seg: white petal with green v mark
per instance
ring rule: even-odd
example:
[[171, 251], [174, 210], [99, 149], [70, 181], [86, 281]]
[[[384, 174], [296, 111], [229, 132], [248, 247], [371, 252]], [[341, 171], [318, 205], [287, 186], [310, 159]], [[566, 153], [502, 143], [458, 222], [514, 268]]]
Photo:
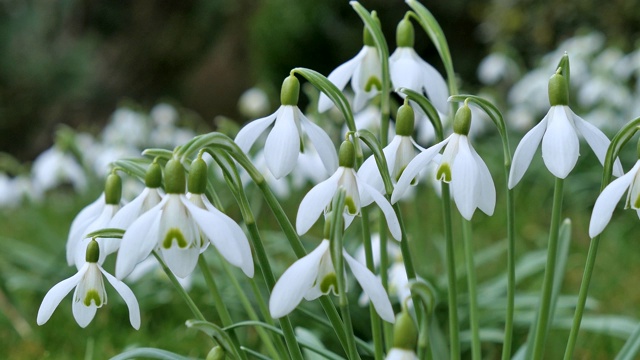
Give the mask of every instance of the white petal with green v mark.
[[[364, 46], [354, 58], [339, 66], [329, 74], [328, 79], [331, 82], [340, 90], [344, 89], [356, 70], [368, 50]], [[330, 99], [323, 93], [321, 93], [318, 103], [318, 112], [322, 113], [330, 109], [333, 105]]]
[[625, 192], [628, 191], [626, 202], [626, 206], [636, 210], [640, 218], [640, 159], [629, 172], [610, 183], [602, 192], [597, 199], [595, 204], [593, 210], [589, 226], [589, 234], [591, 238], [595, 237], [601, 233], [609, 222], [617, 204], [620, 200]]
[[243, 152], [248, 153], [250, 149], [255, 142], [258, 138], [275, 120], [279, 115], [282, 110], [282, 106], [275, 113], [263, 118], [257, 119], [245, 125], [238, 133], [234, 141], [240, 148]]

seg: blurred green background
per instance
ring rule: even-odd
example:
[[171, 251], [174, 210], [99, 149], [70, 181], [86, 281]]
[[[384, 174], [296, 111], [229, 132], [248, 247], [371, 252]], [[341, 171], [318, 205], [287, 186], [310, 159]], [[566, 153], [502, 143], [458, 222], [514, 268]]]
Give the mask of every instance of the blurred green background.
[[[355, 54], [362, 45], [362, 23], [346, 1], [289, 0], [81, 1], [0, 0], [0, 150], [28, 163], [54, 142], [53, 132], [63, 123], [74, 129], [98, 133], [120, 103], [129, 102], [146, 109], [163, 100], [189, 111], [200, 129], [214, 130], [216, 115], [239, 119], [238, 97], [249, 87], [258, 86], [270, 94], [275, 109], [280, 83], [292, 67], [304, 66], [326, 74]], [[115, 292], [108, 288], [110, 302], [87, 329], [80, 329], [72, 318], [69, 300], [65, 298], [45, 327], [36, 327], [35, 316], [42, 297], [51, 286], [75, 272], [64, 264], [64, 244], [70, 223], [77, 212], [99, 195], [101, 184], [96, 181], [84, 195], [74, 195], [69, 188], [48, 194], [45, 202], [0, 211], [0, 357], [12, 359], [55, 359], [108, 358], [131, 346], [157, 346], [191, 356], [204, 357], [212, 343], [204, 336], [181, 326], [191, 316], [164, 278], [133, 286], [140, 302], [143, 321], [141, 332], [132, 331], [127, 321], [126, 308]], [[423, 2], [435, 15], [447, 36], [459, 81], [466, 92], [473, 92], [483, 87], [477, 76], [477, 66], [486, 55], [497, 50], [508, 53], [525, 72], [537, 65], [543, 55], [555, 49], [562, 40], [594, 30], [605, 35], [606, 43], [626, 53], [637, 48], [640, 35], [640, 0], [609, 1], [577, 1], [453, 0]], [[591, 294], [602, 301], [600, 310], [635, 317], [640, 313], [633, 305], [640, 301], [640, 291], [634, 287], [640, 267], [635, 256], [640, 250], [635, 233], [637, 218], [627, 211], [606, 231]], [[538, 158], [517, 195], [517, 202], [527, 204], [518, 215], [519, 255], [545, 246], [549, 214], [551, 198], [551, 181]], [[567, 182], [566, 214], [574, 220], [574, 235], [564, 292], [577, 293], [588, 243], [586, 228], [599, 183], [600, 169], [583, 167], [583, 177]], [[395, 48], [395, 26], [408, 8], [401, 0], [362, 1], [366, 9], [377, 10], [391, 49]], [[607, 359], [622, 345], [622, 340], [587, 333], [579, 339], [577, 357], [584, 359]], [[502, 239], [504, 212], [490, 218], [482, 216], [477, 231], [479, 249]], [[417, 28], [416, 51], [439, 70], [443, 67], [427, 37]], [[430, 193], [419, 199], [425, 205], [413, 213], [435, 214], [429, 222], [440, 226], [439, 207]], [[192, 296], [207, 306], [205, 315], [215, 320], [216, 312], [197, 278]], [[501, 152], [488, 141], [477, 151], [500, 160]], [[566, 332], [551, 339], [550, 349], [562, 349]], [[284, 204], [293, 218], [299, 200], [294, 197]], [[537, 291], [540, 279], [533, 279], [524, 286]], [[276, 271], [277, 275], [292, 261], [289, 255]], [[417, 243], [424, 240], [419, 229], [412, 230]], [[498, 171], [493, 175], [499, 190], [502, 176]], [[408, 208], [408, 222], [420, 223]], [[255, 334], [248, 333], [246, 342], [256, 343]], [[485, 278], [502, 270], [488, 269]], [[488, 167], [499, 170], [498, 160]], [[596, 163], [594, 155], [586, 155], [591, 163]], [[513, 138], [513, 149], [520, 138]]]

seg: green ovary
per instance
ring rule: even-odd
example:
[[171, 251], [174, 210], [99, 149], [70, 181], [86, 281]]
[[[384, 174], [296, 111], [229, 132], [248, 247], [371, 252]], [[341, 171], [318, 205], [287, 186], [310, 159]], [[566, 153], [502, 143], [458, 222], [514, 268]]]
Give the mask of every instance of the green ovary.
[[188, 244], [184, 237], [184, 236], [180, 230], [176, 228], [172, 228], [168, 230], [164, 239], [162, 242], [162, 247], [166, 249], [172, 248], [171, 247], [174, 239], [177, 243], [178, 247], [183, 248], [187, 248]]
[[87, 291], [83, 301], [83, 304], [88, 307], [90, 306], [92, 301], [94, 302], [97, 307], [99, 307], [102, 305], [102, 301], [99, 294], [97, 290], [91, 290]]
[[336, 292], [337, 286], [337, 278], [335, 273], [328, 273], [322, 280], [320, 284], [320, 288], [321, 292], [325, 294], [327, 293], [333, 288], [334, 293]]

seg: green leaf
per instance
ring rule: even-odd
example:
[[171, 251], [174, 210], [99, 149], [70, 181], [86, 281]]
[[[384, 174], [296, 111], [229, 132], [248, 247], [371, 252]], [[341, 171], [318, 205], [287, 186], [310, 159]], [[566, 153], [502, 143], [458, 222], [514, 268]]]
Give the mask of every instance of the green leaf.
[[131, 176], [137, 178], [144, 183], [147, 169], [150, 163], [150, 160], [142, 158], [136, 158], [134, 159], [123, 159], [117, 160], [112, 163], [114, 167], [118, 168], [126, 173]]
[[193, 360], [194, 358], [189, 357], [185, 357], [165, 350], [154, 348], [137, 348], [125, 352], [111, 358], [110, 360], [121, 360], [142, 358], [146, 358], [166, 360]]
[[197, 320], [187, 320], [186, 324], [188, 328], [193, 328], [197, 330], [201, 331], [210, 336], [214, 338], [227, 354], [232, 355], [232, 358], [236, 359], [240, 359], [241, 357], [230, 338], [226, 331], [218, 326], [212, 323], [207, 321]]
[[173, 151], [162, 149], [153, 148], [151, 149], [145, 149], [142, 154], [146, 156], [154, 158], [158, 158], [168, 160], [172, 159], [173, 155]]
[[640, 323], [637, 323], [634, 331], [629, 337], [620, 351], [616, 356], [615, 360], [631, 360], [635, 359], [640, 350]]
[[393, 185], [391, 179], [390, 174], [382, 146], [376, 137], [373, 133], [365, 129], [358, 131], [357, 134], [360, 140], [361, 140], [371, 149], [384, 183], [385, 187], [385, 191], [389, 196], [393, 191]]

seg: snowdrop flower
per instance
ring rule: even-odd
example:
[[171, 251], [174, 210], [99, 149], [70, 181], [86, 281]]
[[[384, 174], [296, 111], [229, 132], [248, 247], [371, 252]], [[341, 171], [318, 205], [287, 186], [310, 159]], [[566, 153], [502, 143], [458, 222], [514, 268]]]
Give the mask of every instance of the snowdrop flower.
[[99, 263], [100, 247], [96, 241], [92, 239], [86, 249], [86, 261], [79, 269], [77, 274], [55, 285], [45, 296], [39, 309], [37, 317], [37, 324], [42, 325], [47, 322], [64, 297], [74, 288], [72, 307], [74, 317], [78, 324], [84, 328], [91, 322], [99, 308], [107, 303], [107, 295], [104, 285], [103, 275], [116, 290], [124, 300], [129, 310], [129, 318], [131, 324], [137, 331], [140, 327], [140, 315], [139, 306], [135, 296], [128, 286], [105, 271]]
[[31, 170], [32, 174], [33, 187], [38, 192], [43, 193], [65, 182], [71, 183], [76, 191], [82, 191], [86, 189], [87, 185], [87, 179], [84, 170], [72, 156], [60, 150], [56, 145], [43, 152], [35, 159]]
[[330, 178], [320, 183], [310, 190], [300, 203], [296, 220], [297, 232], [301, 235], [307, 232], [319, 217], [322, 212], [327, 210], [336, 192], [341, 188], [346, 191], [346, 203], [344, 211], [345, 228], [349, 226], [354, 217], [359, 214], [362, 206], [366, 206], [375, 201], [384, 214], [391, 234], [395, 239], [400, 240], [401, 232], [398, 220], [392, 207], [384, 196], [358, 176], [353, 168], [355, 160], [354, 155], [355, 151], [352, 142], [344, 141], [340, 148], [340, 167]]
[[[363, 34], [363, 38], [364, 46], [354, 58], [339, 66], [330, 73], [328, 78], [338, 89], [343, 90], [351, 79], [351, 87], [354, 93], [353, 108], [354, 113], [362, 110], [369, 100], [376, 96], [381, 89], [382, 68], [381, 63], [373, 37], [365, 27]], [[330, 99], [323, 93], [321, 93], [318, 104], [318, 112], [323, 113], [330, 109], [333, 105]]]
[[394, 326], [393, 346], [384, 360], [417, 360], [418, 358], [415, 351], [418, 339], [418, 333], [417, 328], [407, 310], [403, 308], [402, 312], [398, 315], [397, 320]]
[[[324, 239], [317, 248], [290, 266], [283, 274], [275, 285], [271, 294], [269, 305], [270, 312], [273, 318], [279, 318], [288, 314], [304, 299], [311, 301], [332, 291], [336, 296], [337, 288], [337, 276], [331, 257], [329, 240]], [[373, 273], [343, 250], [344, 262], [350, 268], [356, 279], [363, 289], [370, 297], [375, 309], [383, 320], [394, 323], [394, 315], [392, 306], [381, 282]]]
[[635, 210], [640, 218], [640, 160], [638, 160], [632, 169], [624, 175], [610, 183], [602, 192], [596, 200], [590, 222], [589, 229], [589, 234], [591, 238], [595, 237], [601, 233], [609, 222], [611, 218], [616, 205], [622, 197], [625, 192], [627, 192], [627, 197], [625, 203], [625, 208], [630, 208]]
[[304, 131], [320, 156], [327, 172], [332, 174], [337, 166], [337, 158], [334, 145], [324, 130], [306, 118], [297, 106], [299, 93], [299, 82], [294, 75], [290, 75], [283, 83], [281, 93], [281, 101], [282, 105], [275, 113], [264, 118], [258, 119], [250, 123], [240, 130], [235, 139], [236, 143], [244, 152], [248, 152], [256, 140], [269, 126], [274, 125], [266, 140], [265, 149], [266, 162], [271, 173], [278, 179], [284, 177], [292, 171], [296, 164], [301, 146], [301, 139]]
[[397, 183], [390, 201], [394, 203], [398, 201], [418, 174], [437, 156], [441, 149], [445, 148], [435, 175], [437, 179], [446, 183], [451, 183], [452, 195], [459, 211], [465, 219], [470, 220], [477, 207], [488, 215], [493, 215], [496, 200], [495, 187], [491, 175], [486, 165], [476, 152], [469, 142], [468, 136], [471, 120], [471, 110], [466, 103], [459, 108], [455, 116], [453, 127], [454, 133], [440, 143], [436, 144], [420, 153], [408, 164]]
[[[397, 181], [408, 164], [415, 156], [419, 147], [413, 140], [411, 136], [414, 128], [414, 112], [411, 106], [405, 102], [398, 110], [396, 118], [396, 134], [388, 145], [383, 150], [393, 184]], [[381, 193], [385, 193], [384, 183], [379, 169], [374, 156], [370, 156], [363, 164], [358, 172], [358, 176], [363, 179]]]
[[[528, 168], [538, 146], [542, 141], [542, 155], [545, 165], [555, 177], [563, 179], [569, 174], [576, 164], [579, 154], [579, 145], [578, 134], [584, 138], [597, 156], [599, 161], [603, 164], [610, 141], [599, 129], [577, 116], [568, 106], [568, 84], [558, 70], [549, 81], [548, 91], [551, 108], [542, 121], [528, 132], [520, 142], [514, 154], [508, 185], [510, 189], [516, 186]], [[622, 168], [618, 160], [616, 162], [613, 173], [616, 177], [622, 175]]]
[[[86, 237], [90, 233], [101, 229], [108, 228], [111, 221], [120, 208], [122, 188], [122, 182], [120, 176], [113, 172], [107, 178], [105, 188], [105, 192], [93, 203], [84, 208], [76, 217], [73, 221], [71, 225], [66, 246], [66, 253], [67, 261], [70, 266], [74, 265], [79, 269], [85, 264], [85, 251], [91, 239]], [[100, 257], [99, 261], [102, 265], [106, 256], [118, 250], [120, 240], [111, 238], [100, 238], [96, 240], [100, 246]]]
[[126, 229], [138, 218], [144, 213], [160, 203], [164, 194], [161, 188], [162, 176], [161, 166], [155, 160], [149, 167], [146, 173], [145, 180], [145, 187], [139, 195], [135, 197], [132, 201], [122, 207], [114, 216], [107, 227], [111, 228]]
[[447, 100], [449, 96], [447, 85], [444, 79], [435, 68], [419, 57], [413, 48], [414, 44], [414, 29], [410, 20], [406, 17], [398, 24], [397, 31], [397, 47], [393, 54], [389, 57], [389, 66], [391, 81], [395, 88], [399, 88], [404, 87], [420, 93], [426, 93], [436, 109], [443, 114], [449, 114], [449, 106]]
[[[234, 221], [214, 207], [204, 209], [187, 198], [184, 192], [186, 183], [184, 167], [178, 160], [172, 159], [167, 164], [165, 170], [165, 189], [167, 193], [160, 203], [135, 220], [128, 228], [124, 235], [116, 263], [116, 277], [122, 279], [130, 273], [137, 263], [145, 259], [154, 249], [158, 249], [170, 269], [180, 278], [188, 276], [196, 266], [199, 255], [209, 240], [213, 244], [224, 258], [233, 265], [241, 268], [247, 276], [252, 277], [254, 270], [252, 261], [245, 261], [252, 256], [246, 253], [248, 246], [246, 236]], [[190, 177], [199, 177], [196, 170], [192, 168]]]
[[397, 348], [392, 348], [385, 358], [385, 360], [417, 360], [418, 358], [414, 350], [408, 350]]

